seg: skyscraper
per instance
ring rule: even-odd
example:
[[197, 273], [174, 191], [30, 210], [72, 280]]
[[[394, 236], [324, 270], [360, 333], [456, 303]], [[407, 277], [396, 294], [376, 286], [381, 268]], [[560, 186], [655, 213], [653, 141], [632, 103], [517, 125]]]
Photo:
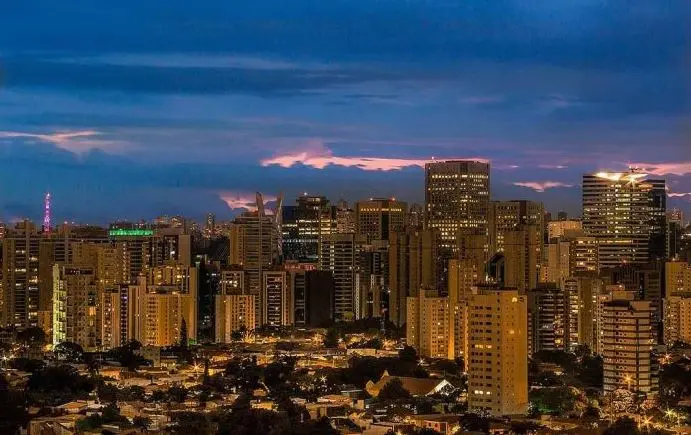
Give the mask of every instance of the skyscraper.
[[370, 199], [370, 200], [357, 202], [355, 210], [356, 216], [356, 231], [358, 240], [366, 243], [370, 243], [375, 240], [389, 240], [391, 233], [402, 231], [406, 224], [407, 208], [407, 203], [390, 199]]
[[599, 256], [599, 268], [615, 267], [624, 263], [633, 264], [645, 264], [650, 260], [664, 254], [664, 246], [658, 246], [664, 244], [665, 218], [665, 181], [648, 179], [646, 174], [633, 169], [628, 172], [601, 172], [583, 175], [583, 227], [586, 236], [597, 238]]
[[53, 315], [52, 341], [54, 345], [67, 341], [75, 343], [88, 351], [96, 351], [100, 343], [100, 319], [101, 315], [99, 303], [100, 301], [95, 271], [92, 267], [61, 266], [56, 264], [54, 268]]
[[355, 233], [345, 234], [331, 234], [323, 237], [321, 243], [319, 269], [323, 271], [329, 271], [333, 274], [334, 288], [334, 313], [337, 320], [349, 320], [353, 318], [355, 314], [356, 268], [356, 262], [358, 247], [355, 241]]
[[440, 247], [449, 250], [455, 250], [458, 235], [461, 230], [487, 235], [490, 191], [490, 164], [485, 162], [466, 160], [452, 160], [450, 161], [434, 161], [426, 164], [425, 171], [426, 228], [439, 230], [440, 236]]
[[336, 212], [335, 207], [331, 206], [328, 199], [323, 196], [314, 196], [304, 195], [297, 198], [296, 205], [284, 206], [282, 212], [282, 251], [284, 260], [295, 260], [301, 262], [318, 263], [320, 241], [322, 236], [336, 231]]
[[278, 327], [292, 325], [293, 323], [292, 301], [290, 296], [288, 279], [289, 275], [284, 269], [278, 267], [274, 270], [267, 270], [263, 272], [263, 277], [262, 288], [264, 304], [262, 306], [264, 324], [270, 326]]
[[232, 339], [232, 333], [244, 329], [248, 331], [254, 329], [256, 321], [255, 316], [255, 297], [246, 293], [245, 288], [245, 273], [241, 268], [235, 267], [231, 267], [221, 271], [219, 286], [219, 293], [215, 297], [215, 314], [214, 318], [215, 322], [215, 342], [220, 343], [229, 343]]
[[537, 225], [521, 225], [513, 230], [505, 232], [504, 239], [504, 255], [505, 259], [504, 282], [505, 287], [516, 288], [521, 292], [526, 292], [536, 287], [539, 279], [542, 260], [543, 239], [542, 234], [541, 227]]

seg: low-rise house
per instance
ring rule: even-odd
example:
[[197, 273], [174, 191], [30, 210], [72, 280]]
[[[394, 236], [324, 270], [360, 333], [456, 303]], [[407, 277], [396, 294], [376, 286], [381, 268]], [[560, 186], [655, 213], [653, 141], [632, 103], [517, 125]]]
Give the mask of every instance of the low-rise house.
[[435, 394], [443, 391], [448, 388], [453, 388], [453, 385], [443, 379], [406, 377], [390, 376], [386, 370], [378, 382], [375, 383], [371, 381], [367, 382], [365, 389], [372, 397], [377, 397], [382, 388], [394, 379], [400, 380], [403, 387], [413, 396], [426, 396]]

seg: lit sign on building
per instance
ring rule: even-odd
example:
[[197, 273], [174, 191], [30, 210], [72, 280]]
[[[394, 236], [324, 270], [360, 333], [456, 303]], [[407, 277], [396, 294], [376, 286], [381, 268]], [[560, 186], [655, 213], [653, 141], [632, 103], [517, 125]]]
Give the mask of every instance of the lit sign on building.
[[111, 229], [108, 233], [110, 237], [122, 237], [153, 236], [153, 230], [147, 229]]

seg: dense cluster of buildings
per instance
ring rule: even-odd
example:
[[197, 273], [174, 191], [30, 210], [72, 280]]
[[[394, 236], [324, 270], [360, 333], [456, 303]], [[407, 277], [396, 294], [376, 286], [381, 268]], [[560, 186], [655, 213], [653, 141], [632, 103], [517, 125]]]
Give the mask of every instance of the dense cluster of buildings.
[[564, 213], [553, 219], [541, 203], [525, 200], [493, 201], [490, 192], [490, 164], [482, 161], [432, 161], [425, 167], [425, 203], [423, 207], [392, 199], [369, 198], [351, 205], [305, 194], [288, 206], [281, 197], [270, 210], [258, 194], [256, 208], [221, 224], [211, 215], [201, 229], [180, 218], [160, 218], [152, 223], [116, 223], [106, 228], [65, 225], [39, 228], [26, 220], [3, 230], [0, 290], [0, 322], [8, 328], [42, 327], [54, 344], [71, 341], [88, 350], [105, 350], [136, 340], [147, 346], [171, 346], [182, 341], [228, 343], [238, 332], [285, 326], [320, 327], [337, 322], [377, 317], [405, 329], [407, 343], [426, 358], [463, 358], [467, 364], [469, 409], [500, 415], [524, 414], [528, 405], [528, 357], [543, 350], [573, 350], [584, 344], [604, 357], [604, 391], [623, 387], [644, 395], [657, 391], [657, 364], [653, 352], [656, 345], [691, 341], [691, 265], [689, 261], [689, 232], [679, 211], [667, 211], [665, 181], [652, 179], [638, 169], [620, 173], [602, 172], [583, 175], [583, 218], [570, 220]]

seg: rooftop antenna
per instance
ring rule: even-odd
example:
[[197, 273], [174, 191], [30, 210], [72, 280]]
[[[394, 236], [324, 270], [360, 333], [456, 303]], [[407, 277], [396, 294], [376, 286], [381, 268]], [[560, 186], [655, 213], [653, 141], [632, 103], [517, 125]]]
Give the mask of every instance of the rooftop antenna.
[[49, 191], [45, 196], [44, 201], [44, 210], [43, 227], [43, 231], [45, 234], [49, 234], [51, 230], [51, 195]]

